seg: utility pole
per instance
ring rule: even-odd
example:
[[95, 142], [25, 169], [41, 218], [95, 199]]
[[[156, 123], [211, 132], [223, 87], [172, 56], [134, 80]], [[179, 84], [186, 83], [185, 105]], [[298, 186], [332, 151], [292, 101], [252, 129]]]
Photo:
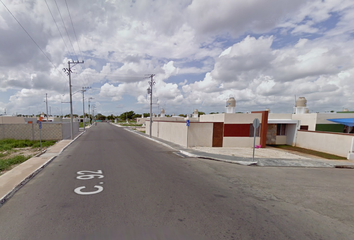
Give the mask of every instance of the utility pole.
[[83, 118], [84, 132], [85, 130], [85, 123], [86, 125], [85, 118], [85, 109], [84, 104], [85, 106], [84, 101], [84, 91], [85, 93], [86, 89], [90, 89], [92, 87], [82, 87], [82, 91], [81, 89], [83, 96]]
[[153, 88], [154, 83], [155, 85], [155, 80], [154, 82], [153, 78], [155, 75], [156, 74], [152, 74], [148, 77], [150, 77], [151, 81], [149, 81], [149, 85], [150, 85], [148, 89], [147, 88], [147, 93], [150, 94], [150, 129], [149, 136], [151, 139], [152, 135], [152, 120], [153, 122], [152, 117], [152, 100]]
[[48, 105], [47, 96], [47, 92], [46, 95], [46, 109], [47, 121], [48, 123]]
[[73, 139], [73, 116], [72, 99], [72, 93], [71, 76], [71, 65], [69, 64], [75, 64], [72, 67], [78, 64], [84, 63], [84, 61], [81, 61], [81, 62], [77, 60], [76, 62], [74, 61], [68, 61], [68, 68], [63, 68], [63, 71], [68, 74], [69, 78], [69, 82], [70, 98], [70, 114], [71, 134], [71, 139]]
[[95, 114], [94, 116], [95, 105], [92, 106], [93, 118], [93, 122], [95, 122]]
[[89, 120], [91, 124], [92, 122], [91, 121], [91, 117], [90, 104], [90, 100], [95, 98], [90, 97], [88, 100], [89, 116]]

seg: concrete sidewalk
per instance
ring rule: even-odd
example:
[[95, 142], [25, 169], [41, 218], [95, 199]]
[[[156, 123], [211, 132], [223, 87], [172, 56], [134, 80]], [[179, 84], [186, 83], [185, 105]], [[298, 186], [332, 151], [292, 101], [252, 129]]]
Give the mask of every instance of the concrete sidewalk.
[[202, 148], [204, 147], [196, 148], [186, 148], [168, 141], [154, 137], [150, 139], [149, 136], [141, 132], [132, 130], [127, 127], [122, 127], [125, 129], [132, 132], [169, 147], [180, 153], [179, 155], [183, 157], [192, 157], [208, 159], [239, 164], [249, 166], [276, 167], [301, 167], [324, 168], [333, 168], [337, 167], [350, 168], [354, 168], [354, 161], [346, 160], [331, 160], [323, 159], [310, 155], [298, 154], [284, 150], [280, 150], [270, 147], [255, 150], [255, 159], [252, 158], [253, 148]]

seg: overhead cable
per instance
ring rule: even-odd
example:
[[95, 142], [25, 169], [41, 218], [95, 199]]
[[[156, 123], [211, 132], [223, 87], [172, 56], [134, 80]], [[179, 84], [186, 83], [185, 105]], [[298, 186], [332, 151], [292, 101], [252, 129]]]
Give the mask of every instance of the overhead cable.
[[0, 1], [11, 15], [16, 21], [25, 32], [30, 38], [33, 42], [39, 49], [42, 53], [57, 71], [61, 73], [64, 78], [65, 78], [65, 77], [61, 71], [59, 71], [55, 65], [51, 60], [45, 53], [42, 49], [32, 37], [19, 21], [7, 7], [3, 2], [2, 0], [0, 0]]

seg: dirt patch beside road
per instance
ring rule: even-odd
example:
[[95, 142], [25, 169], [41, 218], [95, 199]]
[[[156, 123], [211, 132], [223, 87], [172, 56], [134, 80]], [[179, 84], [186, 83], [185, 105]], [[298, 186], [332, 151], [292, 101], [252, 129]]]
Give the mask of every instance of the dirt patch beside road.
[[[15, 148], [11, 150], [4, 151], [0, 151], [0, 175], [4, 174], [5, 172], [9, 171], [23, 162], [36, 155], [40, 153], [40, 148], [24, 147], [26, 148]], [[14, 161], [18, 162], [19, 163], [11, 164], [7, 164], [10, 160], [18, 158], [17, 160], [13, 160]], [[22, 159], [18, 157], [23, 156]], [[42, 149], [43, 152], [46, 149]]]

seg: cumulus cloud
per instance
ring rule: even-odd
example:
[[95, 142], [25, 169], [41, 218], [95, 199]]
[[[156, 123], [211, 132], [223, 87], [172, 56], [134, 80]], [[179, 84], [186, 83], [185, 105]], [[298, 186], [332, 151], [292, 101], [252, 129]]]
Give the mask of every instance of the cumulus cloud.
[[[55, 108], [61, 108], [62, 98], [68, 98], [68, 77], [63, 71], [71, 60], [85, 60], [84, 64], [73, 66], [72, 83], [74, 92], [85, 86], [93, 86], [90, 95], [100, 99], [100, 112], [109, 114], [111, 105], [125, 100], [125, 96], [132, 96], [139, 108], [148, 107], [146, 91], [148, 84], [147, 74], [155, 74], [154, 103], [181, 110], [191, 104], [208, 109], [222, 108], [227, 98], [232, 94], [243, 109], [275, 106], [280, 112], [293, 103], [293, 95], [304, 95], [313, 106], [321, 108], [331, 104], [338, 107], [354, 101], [351, 95], [354, 90], [351, 81], [354, 72], [353, 51], [353, 38], [354, 2], [349, 0], [315, 1], [272, 0], [236, 1], [194, 0], [118, 1], [75, 0], [68, 2], [70, 17], [66, 7], [47, 0], [48, 5], [40, 1], [23, 2], [3, 1], [30, 35], [25, 32], [5, 8], [0, 8], [0, 89], [9, 100], [0, 105], [16, 112], [28, 109], [28, 102], [35, 106], [43, 105], [39, 97], [49, 92]], [[80, 102], [80, 94], [74, 94], [74, 102]]]
[[203, 34], [224, 34], [226, 32], [235, 36], [239, 36], [249, 31], [256, 33], [263, 33], [272, 29], [284, 18], [297, 12], [306, 1], [277, 0], [265, 1], [260, 0], [250, 1], [233, 1], [223, 0], [219, 1], [207, 0], [194, 0], [188, 7], [188, 11], [190, 22], [197, 31]]

